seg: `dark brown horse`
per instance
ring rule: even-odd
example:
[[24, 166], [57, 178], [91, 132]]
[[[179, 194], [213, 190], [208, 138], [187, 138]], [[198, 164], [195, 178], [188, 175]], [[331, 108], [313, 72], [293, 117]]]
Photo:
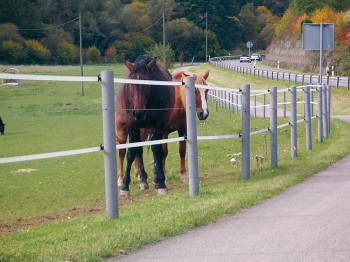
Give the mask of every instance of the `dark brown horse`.
[[[168, 138], [169, 134], [177, 130], [179, 137], [187, 135], [186, 112], [186, 98], [185, 96], [186, 90], [184, 85], [175, 87], [175, 99], [174, 108], [171, 113], [163, 138]], [[196, 109], [198, 120], [205, 120], [209, 115], [207, 100], [208, 89], [199, 88], [195, 88], [196, 96]], [[208, 69], [203, 75], [186, 71], [177, 71], [172, 75], [173, 81], [184, 83], [186, 76], [195, 76], [195, 83], [201, 85], [207, 85], [206, 80], [208, 77], [210, 72]], [[185, 161], [186, 149], [186, 141], [180, 141], [179, 144], [181, 183], [188, 183], [188, 177], [186, 173], [186, 165]], [[144, 172], [144, 167], [142, 161], [135, 161], [135, 176], [141, 177], [141, 173]], [[163, 144], [164, 156], [163, 168], [165, 173], [166, 159], [168, 152], [167, 144]], [[152, 133], [152, 129], [142, 129], [142, 135], [143, 139], [147, 137], [148, 133]], [[118, 177], [119, 184], [122, 181], [121, 172], [119, 170]], [[122, 163], [123, 159], [120, 159], [120, 166]]]
[[[173, 86], [166, 86], [146, 84], [122, 84], [119, 89], [115, 99], [116, 109], [116, 113], [115, 117], [116, 123], [116, 137], [119, 144], [125, 143], [129, 135], [129, 143], [141, 142], [140, 132], [141, 128], [146, 128], [152, 130], [151, 140], [155, 140], [162, 139], [166, 129], [172, 109], [174, 106], [175, 92]], [[156, 63], [156, 59], [148, 55], [138, 56], [134, 63], [126, 61], [125, 64], [129, 71], [126, 77], [127, 79], [148, 80], [171, 81], [171, 76], [168, 71]], [[147, 174], [143, 168], [142, 147], [128, 148], [127, 155], [127, 164], [121, 190], [121, 195], [130, 195], [129, 185], [131, 180], [130, 175], [131, 166], [136, 156], [139, 161], [141, 169], [140, 180], [140, 186], [145, 189], [148, 189], [147, 178]], [[154, 159], [154, 167], [155, 177], [154, 181], [157, 186], [159, 195], [167, 191], [165, 183], [165, 178], [163, 165], [164, 157], [164, 153], [162, 145], [151, 145]], [[123, 161], [126, 153], [126, 149], [119, 149], [119, 155], [120, 163], [118, 176], [122, 176], [123, 170]]]

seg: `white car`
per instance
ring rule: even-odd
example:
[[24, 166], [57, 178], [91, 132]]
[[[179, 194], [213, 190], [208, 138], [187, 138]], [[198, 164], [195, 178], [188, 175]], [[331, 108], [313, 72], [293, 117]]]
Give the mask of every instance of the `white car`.
[[262, 61], [262, 58], [260, 54], [258, 53], [253, 53], [251, 56], [251, 60], [254, 61], [254, 60], [257, 61]]
[[240, 58], [240, 63], [245, 62], [246, 62], [250, 63], [251, 61], [250, 57], [247, 55], [242, 55]]

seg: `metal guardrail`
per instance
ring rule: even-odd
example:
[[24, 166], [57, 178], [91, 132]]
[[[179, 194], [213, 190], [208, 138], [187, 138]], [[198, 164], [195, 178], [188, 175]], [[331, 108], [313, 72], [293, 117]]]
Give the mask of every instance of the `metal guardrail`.
[[[251, 63], [251, 67], [245, 67], [233, 65], [226, 63], [220, 63], [220, 61], [236, 60], [239, 59], [240, 55], [235, 55], [233, 56], [228, 56], [216, 57], [210, 58], [209, 63], [214, 66], [239, 73], [252, 75], [252, 76], [275, 80], [287, 81], [294, 84], [301, 83], [301, 85], [305, 85], [309, 84], [311, 85], [315, 84], [319, 84], [319, 75], [296, 73], [292, 73], [281, 70], [267, 69], [255, 67]], [[342, 87], [346, 87], [349, 92], [350, 90], [350, 76], [322, 76], [322, 83], [338, 88]]]

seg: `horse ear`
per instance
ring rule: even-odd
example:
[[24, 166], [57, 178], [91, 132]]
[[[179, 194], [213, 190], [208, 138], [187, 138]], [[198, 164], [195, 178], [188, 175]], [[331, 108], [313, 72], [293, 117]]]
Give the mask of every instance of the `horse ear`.
[[206, 81], [209, 75], [210, 71], [211, 70], [208, 70], [204, 73], [203, 77]]
[[156, 60], [157, 62], [156, 58], [154, 58], [147, 64], [147, 67], [150, 71], [156, 64]]
[[193, 73], [188, 71], [184, 71], [183, 74], [186, 78], [188, 76], [192, 76], [196, 79], [195, 80], [197, 79], [197, 75]]
[[127, 68], [131, 71], [133, 71], [134, 67], [134, 64], [130, 62], [127, 60], [125, 60], [125, 64]]

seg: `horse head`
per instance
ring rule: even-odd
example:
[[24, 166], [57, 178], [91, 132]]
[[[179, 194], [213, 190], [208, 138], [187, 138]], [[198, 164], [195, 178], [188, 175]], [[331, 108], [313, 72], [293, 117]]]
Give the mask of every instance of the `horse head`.
[[[196, 101], [196, 108], [197, 116], [199, 120], [206, 120], [209, 115], [209, 111], [207, 101], [207, 94], [209, 90], [202, 87], [200, 88], [195, 87]], [[195, 78], [195, 83], [199, 85], [207, 85], [206, 79], [208, 78], [210, 71], [211, 70], [207, 70], [203, 75], [189, 72], [183, 72], [183, 77], [190, 76], [194, 76]]]
[[[131, 83], [133, 84], [128, 84], [128, 90], [129, 94], [128, 94], [134, 120], [139, 121], [145, 120], [147, 113], [146, 109], [150, 99], [151, 90], [151, 86], [148, 84], [137, 84]], [[128, 79], [147, 80], [152, 80], [152, 70], [156, 65], [156, 59], [152, 58], [148, 55], [138, 56], [134, 64], [128, 61], [125, 61], [125, 65], [129, 70]]]

